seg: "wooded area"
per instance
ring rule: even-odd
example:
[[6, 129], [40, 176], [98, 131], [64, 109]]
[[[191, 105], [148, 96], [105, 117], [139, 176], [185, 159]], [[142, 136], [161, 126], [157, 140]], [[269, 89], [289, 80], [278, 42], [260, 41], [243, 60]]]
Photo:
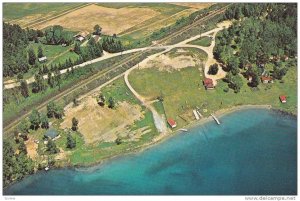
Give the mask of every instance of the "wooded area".
[[273, 66], [273, 69], [264, 73], [272, 74], [272, 78], [281, 80], [286, 73], [289, 66], [293, 66], [292, 61], [286, 62], [289, 58], [295, 58], [297, 51], [297, 7], [293, 4], [234, 4], [226, 11], [224, 19], [235, 19], [233, 25], [220, 33], [217, 37], [216, 44], [214, 51], [214, 56], [224, 65], [224, 69], [229, 72], [226, 77], [225, 81], [229, 82], [229, 87], [238, 92], [241, 84], [238, 74], [242, 69], [247, 70], [244, 74], [247, 78], [251, 77], [252, 79], [248, 86], [255, 87], [259, 84], [260, 77], [264, 71], [269, 70], [264, 67], [269, 64]]

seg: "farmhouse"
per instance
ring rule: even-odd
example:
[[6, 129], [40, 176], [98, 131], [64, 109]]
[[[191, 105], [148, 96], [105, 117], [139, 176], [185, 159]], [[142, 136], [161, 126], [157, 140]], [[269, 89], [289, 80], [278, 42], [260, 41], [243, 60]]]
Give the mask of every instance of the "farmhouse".
[[209, 78], [205, 78], [203, 81], [203, 83], [205, 87], [206, 90], [210, 89], [214, 89], [214, 87], [213, 80]]
[[168, 121], [168, 124], [172, 127], [170, 128], [175, 128], [177, 125], [175, 121], [171, 118], [170, 118], [166, 121]]
[[95, 40], [95, 42], [98, 42], [99, 39], [101, 39], [99, 35], [94, 35], [92, 36]]
[[273, 81], [272, 77], [262, 76], [261, 78], [261, 82], [264, 83], [273, 83]]
[[279, 98], [282, 103], [286, 103], [287, 101], [286, 96], [282, 95], [279, 97]]
[[38, 60], [41, 64], [42, 63], [47, 61], [47, 57], [45, 55], [44, 57], [38, 58]]
[[82, 42], [84, 40], [85, 40], [89, 33], [90, 32], [84, 31], [83, 31], [79, 33], [74, 36], [75, 40]]

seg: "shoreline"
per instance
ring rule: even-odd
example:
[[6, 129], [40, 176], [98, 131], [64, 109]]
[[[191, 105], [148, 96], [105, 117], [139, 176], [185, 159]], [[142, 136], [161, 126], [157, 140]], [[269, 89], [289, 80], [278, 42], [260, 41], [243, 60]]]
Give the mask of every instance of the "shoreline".
[[[110, 160], [125, 156], [131, 154], [139, 154], [139, 153], [151, 148], [164, 142], [170, 138], [183, 132], [179, 130], [181, 128], [177, 128], [179, 129], [173, 131], [166, 134], [160, 134], [156, 136], [149, 142], [131, 149], [123, 153], [118, 154], [106, 157], [96, 162], [88, 164], [82, 164], [72, 165], [68, 164], [61, 166], [55, 167], [55, 166], [51, 169], [61, 169], [65, 168], [72, 169], [86, 169], [94, 167], [96, 169]], [[281, 110], [273, 109], [271, 105], [239, 105], [241, 106], [236, 106], [228, 108], [221, 109], [213, 113], [215, 114], [219, 117], [235, 112], [242, 110], [249, 109], [260, 109], [275, 110], [279, 111]], [[189, 129], [191, 129], [214, 120], [209, 116], [203, 118], [199, 120], [195, 120], [186, 125], [184, 128]]]
[[[53, 170], [66, 169], [78, 171], [90, 171], [92, 172], [99, 169], [103, 165], [125, 156], [132, 155], [136, 155], [151, 148], [160, 144], [173, 137], [183, 133], [185, 133], [179, 130], [180, 128], [178, 129], [163, 135], [163, 134], [156, 136], [149, 142], [129, 150], [123, 153], [118, 154], [104, 158], [96, 162], [88, 164], [71, 165], [66, 163], [66, 164], [59, 166], [53, 166], [50, 171]], [[297, 117], [297, 115], [277, 109], [275, 109], [270, 105], [238, 105], [240, 106], [235, 106], [218, 110], [213, 113], [219, 117], [222, 117], [229, 114], [243, 110], [252, 109], [260, 109], [271, 110], [279, 112], [290, 116]], [[203, 118], [199, 120], [195, 120], [191, 122], [182, 128], [191, 129], [197, 127], [214, 120], [209, 116]], [[21, 181], [27, 177], [34, 174], [39, 173], [45, 173], [45, 170], [38, 170], [32, 174], [27, 175], [21, 180], [13, 182], [7, 186], [3, 186], [3, 190]]]

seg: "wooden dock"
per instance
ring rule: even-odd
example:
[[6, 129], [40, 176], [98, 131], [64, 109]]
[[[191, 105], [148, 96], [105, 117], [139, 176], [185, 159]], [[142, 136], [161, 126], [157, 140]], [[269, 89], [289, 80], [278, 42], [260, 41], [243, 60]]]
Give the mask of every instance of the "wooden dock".
[[201, 119], [202, 117], [203, 119], [203, 115], [198, 111], [200, 110], [196, 110], [196, 111]]
[[217, 118], [217, 117], [212, 114], [211, 115], [214, 120], [215, 120], [218, 125], [220, 125], [220, 122]]
[[198, 119], [199, 121], [199, 116], [196, 110], [193, 110], [193, 113], [197, 121]]

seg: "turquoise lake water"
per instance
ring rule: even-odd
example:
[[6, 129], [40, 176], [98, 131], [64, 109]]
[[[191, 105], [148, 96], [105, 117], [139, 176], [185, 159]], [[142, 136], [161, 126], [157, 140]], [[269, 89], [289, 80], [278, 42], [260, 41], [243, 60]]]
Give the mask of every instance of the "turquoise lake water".
[[4, 190], [4, 194], [9, 195], [141, 195], [293, 195], [297, 194], [297, 122], [295, 117], [280, 114], [273, 111], [261, 109], [248, 109], [226, 115], [220, 118], [222, 124], [218, 126], [212, 121], [191, 129], [186, 133], [180, 133], [169, 139], [140, 153], [123, 156], [108, 161], [101, 165], [86, 169], [67, 169], [51, 170], [47, 172], [41, 172], [28, 177]]

